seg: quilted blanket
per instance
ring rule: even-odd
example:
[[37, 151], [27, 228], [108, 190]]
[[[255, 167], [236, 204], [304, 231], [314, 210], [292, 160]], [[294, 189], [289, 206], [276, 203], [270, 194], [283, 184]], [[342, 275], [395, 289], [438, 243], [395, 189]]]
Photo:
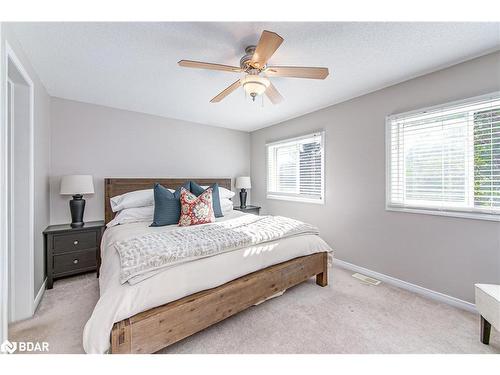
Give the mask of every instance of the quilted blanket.
[[166, 232], [151, 233], [116, 242], [114, 246], [119, 254], [121, 267], [120, 278], [121, 283], [135, 284], [162, 271], [164, 268], [242, 248], [288, 237], [307, 234], [319, 235], [317, 227], [292, 219], [279, 216], [264, 216], [246, 215], [232, 220], [215, 223], [180, 228]]

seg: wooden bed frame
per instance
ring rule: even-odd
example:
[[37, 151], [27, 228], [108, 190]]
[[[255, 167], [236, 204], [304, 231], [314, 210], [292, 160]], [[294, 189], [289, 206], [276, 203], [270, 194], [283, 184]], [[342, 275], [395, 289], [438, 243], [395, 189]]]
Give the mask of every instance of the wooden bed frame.
[[[199, 292], [135, 315], [114, 324], [111, 334], [111, 354], [153, 353], [248, 308], [282, 291], [307, 280], [315, 275], [317, 284], [323, 287], [327, 285], [327, 252], [296, 258], [249, 274], [214, 288]], [[176, 189], [189, 179], [201, 185], [217, 184], [231, 190], [231, 179], [187, 178], [114, 178], [105, 180], [105, 222], [109, 222], [114, 216], [111, 210], [109, 199], [114, 196], [132, 191], [151, 188], [156, 181], [167, 188]]]

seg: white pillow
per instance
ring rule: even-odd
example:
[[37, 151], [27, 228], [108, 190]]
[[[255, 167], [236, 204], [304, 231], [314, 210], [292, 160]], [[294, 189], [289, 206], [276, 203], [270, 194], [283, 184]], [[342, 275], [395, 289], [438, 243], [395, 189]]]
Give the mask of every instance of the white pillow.
[[[219, 196], [221, 200], [225, 198], [229, 199], [233, 197], [236, 194], [230, 190], [227, 189], [219, 186]], [[209, 187], [210, 186], [202, 186], [203, 189], [205, 189]]]
[[[130, 192], [117, 196], [110, 198], [111, 207], [113, 212], [117, 212], [128, 208], [132, 208], [150, 206], [154, 205], [154, 194], [153, 189], [147, 189], [143, 190], [139, 190]], [[233, 197], [235, 193], [225, 188], [219, 186], [219, 195], [220, 199], [228, 199]], [[173, 192], [176, 190], [171, 189], [167, 189], [171, 192]], [[209, 186], [201, 186], [205, 189]]]
[[220, 201], [221, 205], [221, 209], [222, 213], [224, 216], [231, 212], [233, 209], [233, 203], [230, 199], [226, 198], [221, 198]]
[[229, 199], [235, 196], [235, 192], [232, 191], [222, 187], [219, 187], [219, 197], [222, 199], [226, 198]]
[[130, 192], [117, 196], [110, 198], [111, 207], [113, 212], [121, 211], [128, 208], [132, 208], [150, 206], [154, 205], [154, 198], [153, 189], [147, 189], [143, 190], [139, 190]]
[[[147, 206], [126, 208], [117, 213], [114, 218], [106, 226], [109, 228], [121, 224], [140, 222], [152, 222], [154, 214], [154, 205], [149, 205]], [[233, 209], [233, 203], [230, 199], [226, 198], [221, 198], [220, 201], [221, 205], [221, 209], [224, 216], [230, 213]]]
[[154, 206], [150, 205], [150, 206], [139, 207], [127, 208], [120, 211], [106, 226], [109, 228], [121, 224], [140, 222], [153, 222]]

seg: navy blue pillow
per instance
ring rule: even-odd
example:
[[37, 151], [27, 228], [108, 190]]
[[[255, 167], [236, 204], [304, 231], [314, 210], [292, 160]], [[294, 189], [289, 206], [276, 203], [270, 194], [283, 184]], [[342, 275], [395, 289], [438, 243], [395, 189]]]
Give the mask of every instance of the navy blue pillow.
[[[215, 183], [212, 185], [208, 187], [213, 189], [212, 196], [214, 214], [216, 218], [221, 217], [223, 217], [222, 211], [220, 203], [219, 191], [219, 187], [217, 183]], [[193, 181], [190, 181], [190, 191], [197, 196], [201, 195], [206, 189], [205, 189]]]
[[190, 189], [190, 183], [186, 182], [173, 193], [158, 183], [154, 184], [154, 200], [155, 204], [154, 213], [154, 220], [150, 227], [156, 227], [175, 224], [178, 224], [180, 217], [181, 208], [180, 199], [180, 192], [182, 187], [188, 190]]

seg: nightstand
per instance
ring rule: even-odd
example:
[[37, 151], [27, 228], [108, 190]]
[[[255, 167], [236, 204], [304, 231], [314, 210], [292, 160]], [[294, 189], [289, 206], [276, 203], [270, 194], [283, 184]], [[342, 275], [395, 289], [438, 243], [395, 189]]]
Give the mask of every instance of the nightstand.
[[46, 258], [47, 280], [47, 289], [52, 289], [54, 279], [66, 276], [78, 274], [97, 270], [97, 277], [99, 277], [100, 259], [100, 245], [102, 234], [105, 228], [104, 221], [94, 221], [92, 222], [86, 222], [84, 226], [79, 228], [72, 228], [70, 224], [56, 225], [52, 225], [46, 228], [44, 232], [44, 243]]
[[248, 205], [244, 208], [243, 208], [239, 206], [235, 206], [233, 207], [234, 209], [235, 210], [243, 212], [252, 214], [259, 215], [260, 209], [262, 207], [258, 206]]

